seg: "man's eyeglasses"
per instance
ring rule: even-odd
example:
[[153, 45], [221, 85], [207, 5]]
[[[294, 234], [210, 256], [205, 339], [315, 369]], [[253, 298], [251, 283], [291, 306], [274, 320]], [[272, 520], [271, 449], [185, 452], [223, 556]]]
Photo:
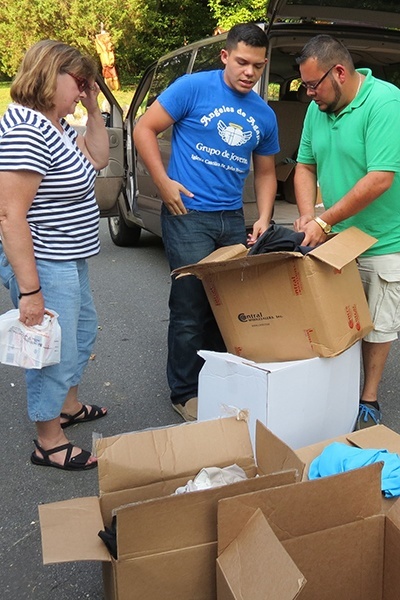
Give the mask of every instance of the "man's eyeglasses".
[[78, 88], [79, 92], [82, 92], [90, 88], [89, 81], [86, 79], [78, 76], [72, 73], [68, 72], [69, 75], [76, 81]]
[[331, 71], [336, 65], [332, 65], [328, 71], [314, 84], [310, 84], [303, 82], [301, 82], [301, 86], [302, 86], [307, 90], [315, 91], [317, 88], [324, 80], [329, 74]]

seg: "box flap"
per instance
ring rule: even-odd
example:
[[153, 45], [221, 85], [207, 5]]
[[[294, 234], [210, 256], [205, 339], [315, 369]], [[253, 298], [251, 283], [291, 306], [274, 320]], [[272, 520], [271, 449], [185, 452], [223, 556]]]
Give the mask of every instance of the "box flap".
[[393, 502], [390, 503], [390, 506], [386, 512], [386, 515], [394, 525], [398, 528], [399, 532], [399, 542], [400, 540], [400, 498], [396, 498]]
[[189, 423], [157, 429], [147, 430], [100, 439], [97, 443], [97, 449], [99, 477], [99, 485], [101, 494], [143, 486], [187, 475], [191, 477], [205, 466], [227, 466], [236, 462], [246, 470], [246, 466], [255, 463], [247, 422], [239, 421], [234, 417], [211, 421]]
[[[259, 266], [295, 258], [299, 259], [303, 259], [304, 255], [299, 252], [280, 251], [254, 255], [248, 255], [248, 250], [242, 245], [231, 246], [217, 250], [197, 263], [181, 267], [172, 271], [172, 275], [183, 276], [192, 274], [200, 279], [204, 279], [209, 275], [216, 273], [227, 272], [239, 269], [246, 269], [250, 267]], [[233, 248], [233, 255], [229, 257], [229, 249]], [[240, 247], [245, 250], [240, 251]], [[220, 250], [226, 251], [220, 253]]]
[[270, 473], [294, 469], [298, 472], [300, 480], [305, 468], [305, 464], [293, 450], [269, 430], [264, 424], [257, 420], [256, 425], [256, 451], [257, 463], [260, 471], [264, 473]]
[[235, 245], [226, 246], [219, 248], [200, 260], [197, 264], [201, 264], [205, 263], [208, 264], [213, 263], [222, 262], [233, 259], [237, 259], [247, 255], [248, 251], [245, 245], [241, 244], [233, 244]]
[[308, 255], [317, 258], [323, 262], [328, 264], [339, 270], [363, 253], [378, 240], [355, 227], [350, 227], [344, 231], [335, 235], [328, 239], [328, 241], [311, 251]]
[[107, 548], [98, 536], [98, 532], [104, 529], [98, 497], [88, 497], [47, 504], [38, 506], [41, 531], [43, 560], [44, 564], [84, 560], [105, 561], [111, 561]]
[[366, 428], [352, 433], [346, 436], [346, 438], [351, 444], [360, 448], [369, 449], [384, 449], [392, 453], [400, 454], [400, 435], [387, 427], [383, 425], [377, 425], [372, 427]]
[[237, 258], [245, 257], [249, 250], [242, 244], [234, 244], [236, 245], [225, 246], [215, 250], [197, 263], [189, 265], [186, 265], [172, 271], [172, 275], [183, 276], [191, 274], [196, 274], [198, 277], [198, 271], [203, 272], [203, 267], [207, 265], [207, 269], [214, 264], [220, 265]]
[[276, 165], [276, 176], [278, 181], [286, 181], [294, 169], [297, 163], [293, 162], [288, 162], [282, 161]]
[[296, 481], [294, 470], [286, 472], [251, 478], [227, 485], [181, 494], [174, 494], [167, 497], [154, 499], [120, 507], [115, 510], [117, 522], [118, 556], [120, 560], [166, 552], [183, 548], [217, 541], [217, 506], [220, 499], [267, 488], [292, 484]]
[[[256, 362], [227, 352], [219, 352], [208, 350], [200, 350], [196, 353], [206, 361], [211, 360], [219, 363], [223, 361], [229, 364], [237, 365], [254, 368], [267, 374], [270, 373], [280, 371], [286, 369], [290, 369], [293, 365], [293, 361]], [[307, 360], [315, 361], [317, 357], [314, 357]]]
[[382, 462], [336, 475], [272, 489], [255, 492], [221, 500], [218, 506], [218, 521], [220, 525], [218, 540], [218, 550], [219, 554], [233, 541], [255, 510], [260, 508], [280, 541], [286, 540], [343, 525], [381, 513], [382, 496], [381, 491], [381, 478]]
[[[253, 600], [269, 598], [275, 598], [281, 600], [292, 600], [296, 598], [306, 583], [305, 578], [277, 538], [259, 508], [246, 524], [236, 538], [217, 559], [217, 595], [219, 600]], [[222, 595], [224, 584], [224, 579], [227, 584], [231, 595]]]

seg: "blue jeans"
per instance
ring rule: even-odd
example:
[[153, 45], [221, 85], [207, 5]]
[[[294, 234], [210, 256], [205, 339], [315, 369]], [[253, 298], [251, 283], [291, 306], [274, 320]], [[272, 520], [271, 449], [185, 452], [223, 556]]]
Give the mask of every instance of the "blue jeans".
[[[198, 376], [204, 361], [196, 353], [201, 349], [220, 351], [227, 351], [207, 299], [202, 282], [194, 276], [187, 276], [177, 279], [172, 279], [169, 301], [170, 317], [168, 333], [168, 347], [167, 376], [173, 403], [183, 403], [198, 394]], [[202, 212], [191, 210], [185, 215], [173, 216], [163, 205], [161, 215], [162, 232], [164, 245], [171, 270], [189, 264], [195, 263], [220, 247], [240, 243], [246, 244], [246, 235], [243, 210], [228, 211]]]
[[[46, 308], [58, 312], [61, 331], [61, 360], [59, 364], [37, 369], [25, 369], [27, 389], [28, 415], [32, 421], [49, 421], [59, 416], [68, 390], [79, 383], [92, 351], [97, 332], [97, 317], [90, 288], [87, 262], [83, 259], [68, 261], [57, 261], [37, 259], [36, 263]], [[0, 277], [10, 292], [13, 303], [17, 308], [19, 291], [15, 276], [0, 246]]]

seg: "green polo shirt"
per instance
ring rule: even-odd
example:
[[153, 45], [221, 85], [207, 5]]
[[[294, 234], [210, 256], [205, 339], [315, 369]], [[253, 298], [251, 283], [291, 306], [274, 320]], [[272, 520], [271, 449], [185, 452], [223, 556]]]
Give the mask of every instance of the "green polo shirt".
[[377, 238], [378, 242], [364, 254], [367, 255], [380, 255], [389, 253], [400, 252], [400, 91], [396, 86], [373, 77], [370, 69], [358, 69], [366, 77], [359, 92], [352, 102], [338, 115], [321, 112], [315, 102], [311, 102], [306, 115], [297, 159], [299, 163], [317, 165], [317, 176], [325, 208], [329, 208], [337, 202], [363, 177], [370, 171], [390, 171], [395, 173], [394, 181], [390, 189], [357, 214], [335, 225], [333, 230], [339, 232], [351, 226], [355, 226]]

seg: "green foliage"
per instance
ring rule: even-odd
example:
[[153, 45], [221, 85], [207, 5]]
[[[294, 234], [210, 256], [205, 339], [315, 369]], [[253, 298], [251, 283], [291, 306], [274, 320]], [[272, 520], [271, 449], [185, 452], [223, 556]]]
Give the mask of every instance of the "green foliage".
[[7, 107], [11, 101], [10, 94], [9, 95], [10, 83], [8, 82], [0, 82], [0, 117], [3, 115]]
[[112, 11], [118, 11], [118, 2], [114, 0], [96, 0], [92, 2], [88, 0], [47, 0], [15, 0], [10, 3], [0, 0], [0, 70], [10, 76], [14, 75], [27, 48], [37, 41], [44, 39], [59, 39], [67, 43], [73, 44], [84, 51], [96, 56], [94, 44], [95, 34], [100, 31], [100, 22], [107, 19]]
[[65, 41], [96, 57], [95, 38], [102, 24], [111, 35], [116, 55], [116, 65], [122, 81], [131, 81], [143, 71], [145, 67], [162, 55], [183, 45], [213, 34], [214, 29], [218, 26], [228, 29], [235, 23], [247, 21], [265, 20], [267, 2], [263, 0], [241, 0], [237, 2], [229, 0], [22, 0], [0, 0], [0, 73], [13, 77], [27, 48], [40, 39], [50, 38]]
[[136, 7], [136, 18], [132, 19], [132, 12], [130, 12], [131, 21], [129, 29], [119, 43], [120, 54], [124, 57], [124, 69], [131, 69], [134, 74], [162, 55], [172, 50], [212, 34], [213, 30], [217, 24], [207, 5], [207, 0], [201, 0], [194, 2], [190, 0], [126, 0]]
[[224, 29], [228, 30], [234, 25], [238, 23], [254, 21], [262, 22], [266, 20], [267, 12], [268, 0], [241, 0], [240, 2], [236, 2], [233, 0], [208, 0], [208, 4], [212, 13], [218, 22], [218, 25]]
[[143, 71], [146, 66], [161, 55], [184, 44], [212, 34], [217, 22], [207, 5], [207, 0], [194, 1], [190, 0], [15, 0], [11, 2], [0, 0], [0, 72], [9, 76], [14, 76], [26, 49], [38, 40], [47, 38], [58, 39], [74, 45], [97, 58], [94, 41], [102, 23], [111, 36], [115, 50], [117, 67], [123, 79], [129, 79]]

